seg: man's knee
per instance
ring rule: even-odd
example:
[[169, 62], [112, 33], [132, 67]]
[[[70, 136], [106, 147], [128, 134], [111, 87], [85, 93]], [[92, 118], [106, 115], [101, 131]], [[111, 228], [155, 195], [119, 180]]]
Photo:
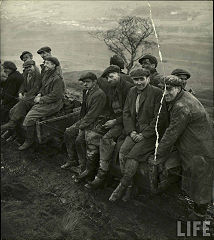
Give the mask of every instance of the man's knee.
[[125, 165], [125, 171], [124, 175], [128, 176], [129, 177], [133, 177], [135, 174], [139, 165], [138, 161], [137, 161], [134, 159], [127, 158]]
[[72, 125], [71, 127], [67, 128], [66, 129], [64, 135], [64, 139], [65, 141], [70, 140], [72, 140], [76, 138], [78, 133], [78, 132], [75, 126]]
[[83, 134], [78, 134], [78, 136], [77, 136], [75, 141], [76, 145], [86, 144], [85, 143], [85, 135]]

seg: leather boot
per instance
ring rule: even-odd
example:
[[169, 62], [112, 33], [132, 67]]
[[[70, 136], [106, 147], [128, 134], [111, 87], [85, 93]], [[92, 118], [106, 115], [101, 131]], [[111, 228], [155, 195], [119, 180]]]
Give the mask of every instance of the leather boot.
[[9, 122], [1, 126], [1, 132], [11, 129], [14, 129], [16, 127], [16, 123], [12, 120], [9, 121]]
[[61, 169], [66, 169], [72, 167], [70, 168], [74, 167], [77, 167], [78, 166], [77, 162], [73, 161], [72, 162], [69, 158], [69, 160], [67, 160], [67, 162], [61, 166]]
[[26, 127], [26, 137], [25, 141], [18, 149], [22, 151], [23, 150], [25, 150], [32, 146], [34, 142], [34, 133], [35, 129], [34, 126], [28, 126], [30, 127]]
[[85, 181], [87, 178], [89, 180], [93, 178], [93, 175], [94, 171], [90, 169], [88, 169], [86, 168], [83, 172], [79, 174], [79, 175], [75, 180], [75, 182], [79, 183], [80, 182]]
[[199, 221], [205, 220], [206, 216], [206, 215], [208, 204], [198, 204], [194, 203], [194, 209], [190, 215], [188, 216], [188, 220], [191, 221], [197, 221], [201, 220]]
[[121, 183], [120, 183], [115, 190], [114, 190], [109, 199], [109, 201], [114, 202], [120, 199], [122, 196], [126, 188], [126, 186]]
[[85, 185], [86, 188], [91, 189], [96, 189], [102, 187], [106, 179], [107, 171], [105, 171], [101, 169], [99, 169], [98, 172], [97, 176], [95, 178], [92, 182]]

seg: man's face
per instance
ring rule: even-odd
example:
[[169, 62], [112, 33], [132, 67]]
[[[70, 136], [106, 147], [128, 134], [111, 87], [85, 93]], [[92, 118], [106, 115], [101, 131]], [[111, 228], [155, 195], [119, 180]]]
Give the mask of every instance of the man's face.
[[44, 65], [47, 70], [51, 70], [55, 69], [56, 65], [50, 61], [46, 60], [45, 61]]
[[142, 68], [145, 69], [150, 70], [155, 69], [155, 64], [150, 63], [150, 60], [148, 59], [143, 59], [141, 63]]
[[35, 66], [32, 65], [30, 66], [25, 67], [25, 70], [29, 73], [31, 73], [35, 71]]
[[42, 52], [41, 51], [40, 55], [44, 60], [48, 57], [51, 56], [51, 52], [44, 52], [46, 51]]
[[31, 55], [27, 53], [25, 54], [24, 54], [22, 58], [23, 62], [28, 61], [26, 60], [31, 60], [32, 59], [32, 55]]
[[176, 76], [181, 79], [181, 81], [182, 79], [184, 83], [183, 86], [184, 88], [186, 86], [188, 78], [187, 75], [185, 75], [181, 74], [181, 75]]
[[167, 85], [166, 87], [165, 94], [165, 98], [166, 102], [170, 102], [174, 100], [181, 90], [181, 87], [177, 86], [173, 86]]
[[118, 83], [120, 79], [120, 77], [119, 73], [115, 72], [111, 73], [109, 73], [108, 77], [108, 81], [111, 86], [116, 86]]
[[12, 73], [12, 70], [8, 68], [4, 68], [4, 71], [7, 76], [11, 73]]
[[96, 83], [97, 82], [90, 79], [84, 79], [83, 84], [84, 89], [87, 90], [91, 90], [95, 85]]
[[133, 80], [134, 84], [137, 88], [138, 90], [142, 91], [149, 83], [150, 82], [150, 78], [145, 76], [141, 76], [143, 77], [135, 78]]

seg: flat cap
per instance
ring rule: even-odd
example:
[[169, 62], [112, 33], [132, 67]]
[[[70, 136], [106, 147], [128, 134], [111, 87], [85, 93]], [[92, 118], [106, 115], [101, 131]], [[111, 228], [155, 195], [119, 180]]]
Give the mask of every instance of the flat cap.
[[43, 52], [50, 52], [51, 50], [51, 48], [47, 46], [41, 48], [36, 52], [39, 54], [41, 54]]
[[23, 56], [26, 54], [28, 54], [32, 56], [33, 56], [31, 52], [27, 51], [23, 51], [21, 55], [20, 54], [20, 59], [23, 60]]
[[133, 79], [143, 77], [145, 77], [143, 76], [148, 77], [150, 75], [150, 71], [146, 69], [135, 69], [137, 70], [133, 70], [130, 74], [130, 75]]
[[156, 68], [158, 63], [158, 62], [156, 57], [153, 56], [149, 54], [148, 54], [146, 55], [145, 55], [141, 58], [140, 58], [138, 62], [141, 64], [143, 63], [141, 62], [145, 59], [149, 59], [149, 60], [153, 65], [154, 63]]
[[29, 66], [35, 65], [35, 61], [33, 60], [28, 60], [23, 63], [23, 67], [25, 68]]
[[16, 65], [14, 65], [16, 64], [10, 61], [6, 61], [3, 63], [3, 67], [9, 69], [16, 71], [17, 69]]
[[117, 55], [113, 55], [110, 59], [110, 65], [116, 65], [120, 67], [120, 69], [124, 69], [124, 63], [123, 59], [119, 56]]
[[57, 66], [61, 65], [60, 64], [57, 58], [55, 57], [50, 56], [46, 58], [45, 61], [49, 61], [53, 63]]
[[115, 72], [120, 73], [120, 67], [116, 65], [110, 65], [109, 67], [105, 69], [102, 75], [103, 78], [104, 76], [104, 78], [108, 76], [110, 73], [114, 73]]
[[184, 85], [184, 80], [181, 79], [174, 75], [171, 75], [167, 76], [164, 78], [164, 82], [162, 82], [163, 85], [165, 81], [166, 86], [167, 85], [174, 86], [179, 86], [183, 87]]
[[83, 81], [87, 79], [90, 79], [94, 81], [95, 80], [97, 80], [97, 76], [93, 73], [92, 72], [88, 72], [83, 74], [82, 74], [79, 79], [79, 81]]
[[188, 80], [191, 76], [191, 75], [188, 71], [181, 69], [176, 69], [172, 71], [171, 75], [179, 76], [180, 75], [186, 75]]

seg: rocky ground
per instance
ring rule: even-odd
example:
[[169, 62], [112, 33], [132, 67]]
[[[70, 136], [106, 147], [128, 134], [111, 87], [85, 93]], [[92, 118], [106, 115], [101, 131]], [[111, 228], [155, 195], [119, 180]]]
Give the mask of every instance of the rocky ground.
[[143, 193], [135, 199], [127, 203], [121, 202], [114, 204], [109, 202], [108, 199], [117, 182], [113, 182], [113, 186], [95, 191], [86, 190], [83, 184], [75, 184], [72, 178], [73, 173], [67, 170], [61, 170], [60, 166], [65, 160], [65, 154], [56, 150], [49, 145], [44, 145], [38, 149], [36, 145], [30, 150], [23, 152], [17, 151], [17, 146], [15, 142], [6, 143], [2, 141], [2, 166], [1, 170], [2, 184], [2, 198], [1, 203], [2, 219], [1, 223], [2, 239], [13, 240], [13, 239], [28, 240], [41, 240], [45, 239], [56, 240], [133, 240], [176, 239], [176, 219], [181, 216], [186, 215], [188, 211], [188, 205], [186, 200], [180, 197], [171, 191], [167, 194], [153, 196], [148, 193]]

